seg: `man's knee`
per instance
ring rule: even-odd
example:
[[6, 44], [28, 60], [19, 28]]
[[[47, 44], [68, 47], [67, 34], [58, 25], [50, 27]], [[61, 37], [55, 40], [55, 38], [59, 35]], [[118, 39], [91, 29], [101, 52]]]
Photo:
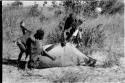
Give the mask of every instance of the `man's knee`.
[[25, 51], [26, 50], [26, 46], [20, 41], [18, 39], [17, 44], [17, 45], [20, 49], [21, 50]]

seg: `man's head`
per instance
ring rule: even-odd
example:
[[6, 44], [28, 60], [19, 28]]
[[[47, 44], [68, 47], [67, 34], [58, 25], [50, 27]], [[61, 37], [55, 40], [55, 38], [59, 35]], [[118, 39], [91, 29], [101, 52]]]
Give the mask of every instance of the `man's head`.
[[75, 13], [71, 13], [70, 12], [69, 17], [75, 18], [76, 16], [76, 14]]
[[40, 30], [37, 30], [34, 36], [36, 39], [42, 40], [44, 35], [44, 31], [42, 29], [38, 29]]
[[72, 17], [73, 15], [73, 13], [70, 13], [69, 16]]
[[77, 22], [77, 26], [81, 25], [83, 22], [80, 18]]

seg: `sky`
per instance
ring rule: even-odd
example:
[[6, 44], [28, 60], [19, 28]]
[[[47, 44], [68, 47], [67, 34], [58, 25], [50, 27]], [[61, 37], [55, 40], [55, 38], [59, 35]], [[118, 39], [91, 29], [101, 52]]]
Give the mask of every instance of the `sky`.
[[[20, 1], [23, 2], [24, 7], [25, 6], [29, 6], [34, 4], [35, 2], [41, 6], [43, 5], [44, 1]], [[2, 5], [7, 5], [9, 2], [9, 4], [15, 1], [2, 1]], [[50, 6], [52, 1], [47, 1], [47, 6]], [[56, 1], [56, 3], [60, 3], [60, 1]]]

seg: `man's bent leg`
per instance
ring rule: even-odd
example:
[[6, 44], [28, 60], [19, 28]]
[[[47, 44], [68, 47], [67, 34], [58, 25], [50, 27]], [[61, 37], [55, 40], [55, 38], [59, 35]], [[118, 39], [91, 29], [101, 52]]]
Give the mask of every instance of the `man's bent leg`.
[[18, 57], [18, 63], [20, 61], [22, 56], [24, 52], [22, 51], [21, 51]]

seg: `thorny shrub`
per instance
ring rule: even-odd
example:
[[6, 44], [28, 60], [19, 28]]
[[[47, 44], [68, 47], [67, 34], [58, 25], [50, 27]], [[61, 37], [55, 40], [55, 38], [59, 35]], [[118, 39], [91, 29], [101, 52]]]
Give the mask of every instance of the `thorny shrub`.
[[63, 13], [61, 10], [57, 10], [54, 12], [56, 17], [57, 17]]
[[97, 17], [99, 14], [100, 13], [96, 12], [96, 8], [99, 7], [103, 8], [102, 9], [102, 12], [100, 14], [105, 14], [106, 15], [107, 14], [112, 15], [118, 13], [123, 14], [124, 12], [124, 3], [121, 2], [123, 1], [117, 0], [103, 0], [99, 1], [95, 0], [83, 0], [86, 2], [84, 4], [80, 4], [82, 3], [78, 0], [74, 1], [76, 0], [67, 0], [63, 1], [63, 2], [65, 9], [66, 13], [70, 12], [74, 12], [78, 14], [82, 13], [83, 15], [84, 16], [97, 18]]
[[66, 0], [64, 1], [63, 2], [63, 6], [65, 7], [65, 11], [66, 13], [71, 12], [75, 12], [75, 13], [79, 14], [83, 7], [82, 6], [80, 2], [81, 1], [75, 0], [77, 1], [71, 0]]
[[104, 41], [105, 37], [104, 28], [103, 30], [102, 24], [100, 24], [95, 27], [91, 27], [83, 28], [82, 41], [83, 47], [88, 48], [93, 48], [93, 46], [96, 46], [98, 48], [102, 48], [103, 46]]
[[121, 2], [123, 1], [117, 0], [102, 0], [99, 5], [101, 8], [102, 6], [103, 12], [102, 10], [102, 14], [108, 14], [112, 15], [113, 14], [120, 13], [120, 14], [124, 13], [124, 3]]
[[41, 22], [46, 21], [50, 18], [48, 18], [43, 15], [41, 15], [39, 19], [40, 21]]
[[61, 41], [61, 30], [57, 28], [56, 27], [55, 31], [54, 31], [50, 33], [49, 34], [47, 37], [47, 43], [50, 44], [60, 43]]

